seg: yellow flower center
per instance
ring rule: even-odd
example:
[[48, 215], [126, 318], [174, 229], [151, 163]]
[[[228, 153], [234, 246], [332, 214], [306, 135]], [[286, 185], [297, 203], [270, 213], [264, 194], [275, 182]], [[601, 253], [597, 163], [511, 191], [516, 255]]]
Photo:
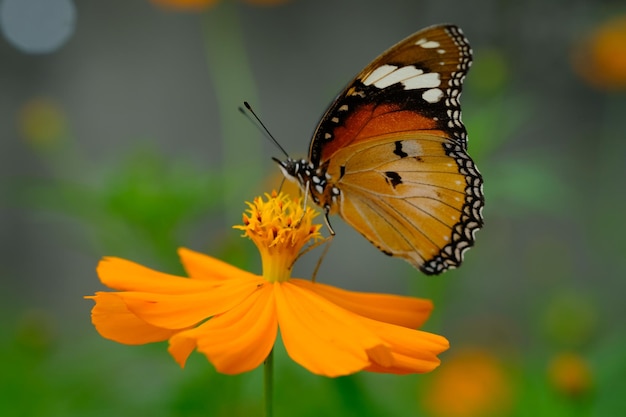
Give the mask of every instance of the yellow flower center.
[[273, 191], [271, 195], [266, 193], [266, 201], [261, 197], [256, 197], [252, 203], [246, 202], [249, 208], [243, 215], [243, 225], [237, 225], [233, 228], [243, 230], [245, 235], [254, 242], [260, 251], [262, 260], [263, 277], [270, 282], [283, 282], [290, 278], [293, 264], [303, 248], [311, 239], [316, 240], [323, 238], [319, 231], [322, 224], [313, 224], [312, 220], [318, 213], [310, 208], [305, 208], [296, 200], [292, 200], [286, 195]]

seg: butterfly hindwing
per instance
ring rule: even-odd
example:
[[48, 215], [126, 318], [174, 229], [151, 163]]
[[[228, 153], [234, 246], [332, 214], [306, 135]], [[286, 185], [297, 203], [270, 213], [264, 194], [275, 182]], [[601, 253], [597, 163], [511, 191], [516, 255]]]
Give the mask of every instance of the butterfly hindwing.
[[[470, 158], [462, 162], [472, 174], [460, 173], [457, 161], [450, 157], [443, 145], [447, 143], [447, 139], [430, 133], [410, 132], [403, 135], [391, 135], [379, 137], [369, 142], [367, 148], [359, 144], [345, 147], [336, 153], [327, 171], [332, 178], [337, 178], [336, 186], [341, 190], [342, 196], [336, 207], [339, 214], [350, 224], [382, 251], [390, 255], [402, 258], [428, 273], [436, 273], [459, 265], [462, 259], [462, 252], [472, 244], [473, 234], [481, 225], [482, 192], [480, 180], [472, 190], [468, 190], [468, 175], [480, 178]], [[463, 153], [460, 144], [452, 144], [455, 148]], [[476, 208], [467, 204], [469, 200], [475, 201]]]

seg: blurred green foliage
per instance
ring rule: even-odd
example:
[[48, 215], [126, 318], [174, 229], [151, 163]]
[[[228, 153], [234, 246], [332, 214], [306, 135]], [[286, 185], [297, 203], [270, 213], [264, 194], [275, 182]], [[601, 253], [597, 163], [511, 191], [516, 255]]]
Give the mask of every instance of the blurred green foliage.
[[182, 243], [176, 233], [199, 217], [209, 215], [219, 209], [219, 195], [224, 184], [219, 174], [213, 174], [183, 161], [173, 161], [154, 149], [143, 148], [134, 151], [130, 150], [125, 158], [104, 169], [93, 168], [99, 174], [98, 178], [85, 179], [76, 174], [74, 180], [54, 179], [34, 181], [20, 181], [13, 185], [10, 199], [24, 207], [35, 207], [39, 210], [58, 212], [77, 220], [90, 232], [95, 245], [100, 250], [114, 249], [122, 253], [131, 253], [142, 247], [144, 254], [173, 266], [178, 264], [177, 255], [173, 250]]

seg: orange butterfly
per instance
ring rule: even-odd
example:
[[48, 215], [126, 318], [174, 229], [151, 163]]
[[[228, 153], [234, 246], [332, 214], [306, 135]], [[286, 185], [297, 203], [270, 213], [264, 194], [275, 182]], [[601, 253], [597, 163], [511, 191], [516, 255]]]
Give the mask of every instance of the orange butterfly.
[[464, 78], [472, 62], [472, 51], [460, 28], [453, 25], [438, 25], [419, 31], [389, 49], [367, 66], [345, 89], [331, 105], [322, 118], [311, 141], [308, 160], [275, 160], [287, 178], [296, 181], [324, 211], [331, 232], [328, 216], [337, 213], [385, 254], [402, 258], [427, 274], [437, 274], [460, 265], [465, 251], [473, 245], [475, 233], [483, 224], [482, 210], [484, 205], [483, 180], [474, 163], [467, 153], [467, 134], [461, 119], [460, 97]]

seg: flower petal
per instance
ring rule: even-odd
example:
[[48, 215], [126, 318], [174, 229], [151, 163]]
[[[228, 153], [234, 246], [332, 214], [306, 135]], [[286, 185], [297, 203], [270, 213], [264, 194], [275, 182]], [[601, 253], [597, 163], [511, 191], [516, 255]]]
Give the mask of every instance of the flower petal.
[[356, 315], [337, 306], [315, 293], [289, 282], [274, 284], [278, 319], [285, 348], [292, 359], [313, 373], [332, 377], [354, 373], [371, 365], [366, 350], [380, 346], [384, 346], [384, 342], [363, 325]]
[[176, 330], [165, 329], [151, 325], [140, 319], [127, 309], [126, 305], [122, 299], [115, 293], [98, 292], [93, 296], [84, 297], [88, 299], [93, 299], [96, 303], [91, 312], [92, 322], [99, 334], [103, 337], [124, 344], [136, 345], [161, 341], [166, 340], [176, 333]]
[[394, 354], [393, 356], [394, 360], [394, 364], [389, 366], [383, 365], [375, 361], [368, 367], [364, 369], [366, 371], [380, 373], [385, 373], [402, 375], [416, 373], [425, 373], [430, 372], [435, 369], [440, 365], [440, 361], [436, 356], [432, 360], [418, 359], [404, 355]]
[[99, 263], [97, 267], [97, 272], [102, 283], [111, 288], [122, 291], [142, 291], [166, 294], [172, 294], [191, 293], [206, 290], [212, 288], [213, 286], [205, 282], [190, 279], [159, 272], [130, 261], [114, 257], [105, 257]]
[[363, 325], [381, 337], [389, 347], [392, 360], [390, 361], [388, 356], [373, 350], [368, 352], [373, 363], [366, 370], [375, 372], [400, 374], [429, 372], [439, 366], [440, 362], [436, 355], [448, 349], [449, 343], [444, 337], [430, 333], [376, 321], [366, 318], [361, 318]]
[[397, 295], [353, 292], [322, 284], [300, 279], [292, 279], [291, 282], [316, 293], [334, 303], [361, 316], [388, 323], [415, 329], [423, 325], [428, 318], [433, 308], [432, 300]]
[[187, 358], [194, 348], [203, 353], [219, 372], [227, 374], [237, 374], [254, 369], [260, 365], [269, 354], [274, 344], [278, 329], [275, 304], [270, 284], [266, 283], [236, 307], [221, 315], [212, 318], [196, 328], [181, 332], [170, 339], [169, 351], [182, 368]]
[[212, 289], [194, 293], [169, 295], [141, 292], [127, 292], [120, 294], [130, 311], [138, 317], [151, 325], [171, 329], [178, 329], [192, 326], [208, 318], [225, 312], [235, 307], [252, 294], [265, 282], [262, 278], [257, 276], [253, 281], [236, 279], [225, 281], [221, 286], [212, 286]]
[[179, 248], [178, 253], [184, 268], [190, 278], [196, 280], [211, 281], [215, 281], [219, 282], [227, 279], [238, 278], [250, 278], [256, 275], [238, 268], [220, 260], [186, 248]]

